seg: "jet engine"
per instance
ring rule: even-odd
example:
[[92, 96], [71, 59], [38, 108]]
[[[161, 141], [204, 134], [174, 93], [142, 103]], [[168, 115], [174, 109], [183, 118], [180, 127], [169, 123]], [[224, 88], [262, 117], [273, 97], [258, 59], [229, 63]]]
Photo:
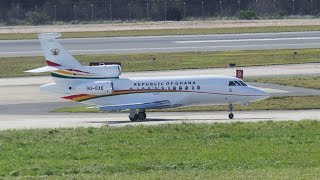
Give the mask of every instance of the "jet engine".
[[121, 66], [117, 65], [102, 65], [98, 66], [85, 66], [84, 69], [85, 67], [84, 71], [87, 71], [95, 74], [96, 75], [106, 77], [112, 78], [119, 77], [121, 74]]
[[75, 91], [78, 93], [82, 94], [97, 95], [107, 95], [112, 94], [113, 90], [113, 83], [110, 81], [96, 81], [96, 82], [80, 84], [80, 85], [76, 87]]

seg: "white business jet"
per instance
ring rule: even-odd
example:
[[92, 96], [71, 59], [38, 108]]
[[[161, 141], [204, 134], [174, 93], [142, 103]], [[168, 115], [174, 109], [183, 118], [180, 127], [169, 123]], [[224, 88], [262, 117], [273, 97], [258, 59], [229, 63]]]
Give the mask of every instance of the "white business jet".
[[229, 118], [233, 120], [233, 105], [238, 104], [247, 105], [251, 102], [262, 100], [270, 97], [267, 93], [254, 87], [248, 85], [240, 79], [226, 76], [194, 76], [172, 77], [152, 77], [130, 78], [121, 78], [121, 65], [106, 65], [102, 64], [97, 66], [83, 66], [61, 46], [61, 44], [56, 39], [62, 35], [58, 33], [44, 33], [38, 35], [48, 66], [27, 71], [35, 73], [46, 72], [50, 72], [55, 83], [45, 84], [40, 87], [41, 91], [56, 93], [61, 94], [62, 98], [96, 106], [103, 111], [130, 110], [129, 118], [131, 121], [146, 120], [146, 110], [150, 109], [173, 108], [189, 106], [214, 105], [228, 104]]

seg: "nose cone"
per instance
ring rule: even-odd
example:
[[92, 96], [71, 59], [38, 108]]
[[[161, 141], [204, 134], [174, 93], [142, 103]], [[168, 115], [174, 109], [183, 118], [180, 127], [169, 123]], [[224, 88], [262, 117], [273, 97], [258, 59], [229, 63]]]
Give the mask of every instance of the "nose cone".
[[253, 97], [253, 101], [258, 101], [266, 99], [270, 97], [270, 96], [271, 95], [266, 92], [257, 88], [253, 87], [251, 87], [251, 92]]

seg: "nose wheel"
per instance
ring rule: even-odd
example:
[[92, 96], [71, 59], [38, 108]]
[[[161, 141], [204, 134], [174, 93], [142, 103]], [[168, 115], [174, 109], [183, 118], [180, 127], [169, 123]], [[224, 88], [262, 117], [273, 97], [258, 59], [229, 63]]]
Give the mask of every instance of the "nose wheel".
[[228, 115], [229, 119], [233, 119], [234, 117], [233, 113], [231, 113]]
[[233, 119], [234, 118], [234, 114], [232, 113], [234, 108], [233, 105], [234, 104], [229, 104], [228, 109], [228, 111], [231, 113], [228, 115], [229, 119]]

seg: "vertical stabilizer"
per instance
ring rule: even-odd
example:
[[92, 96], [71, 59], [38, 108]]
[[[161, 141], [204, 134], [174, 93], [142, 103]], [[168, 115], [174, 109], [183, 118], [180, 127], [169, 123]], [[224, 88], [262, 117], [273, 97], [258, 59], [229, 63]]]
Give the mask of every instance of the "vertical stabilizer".
[[41, 45], [43, 51], [47, 62], [48, 66], [65, 68], [80, 68], [82, 67], [80, 63], [65, 49], [62, 46], [57, 40], [56, 38], [58, 38], [62, 35], [59, 33], [43, 33], [38, 35]]

